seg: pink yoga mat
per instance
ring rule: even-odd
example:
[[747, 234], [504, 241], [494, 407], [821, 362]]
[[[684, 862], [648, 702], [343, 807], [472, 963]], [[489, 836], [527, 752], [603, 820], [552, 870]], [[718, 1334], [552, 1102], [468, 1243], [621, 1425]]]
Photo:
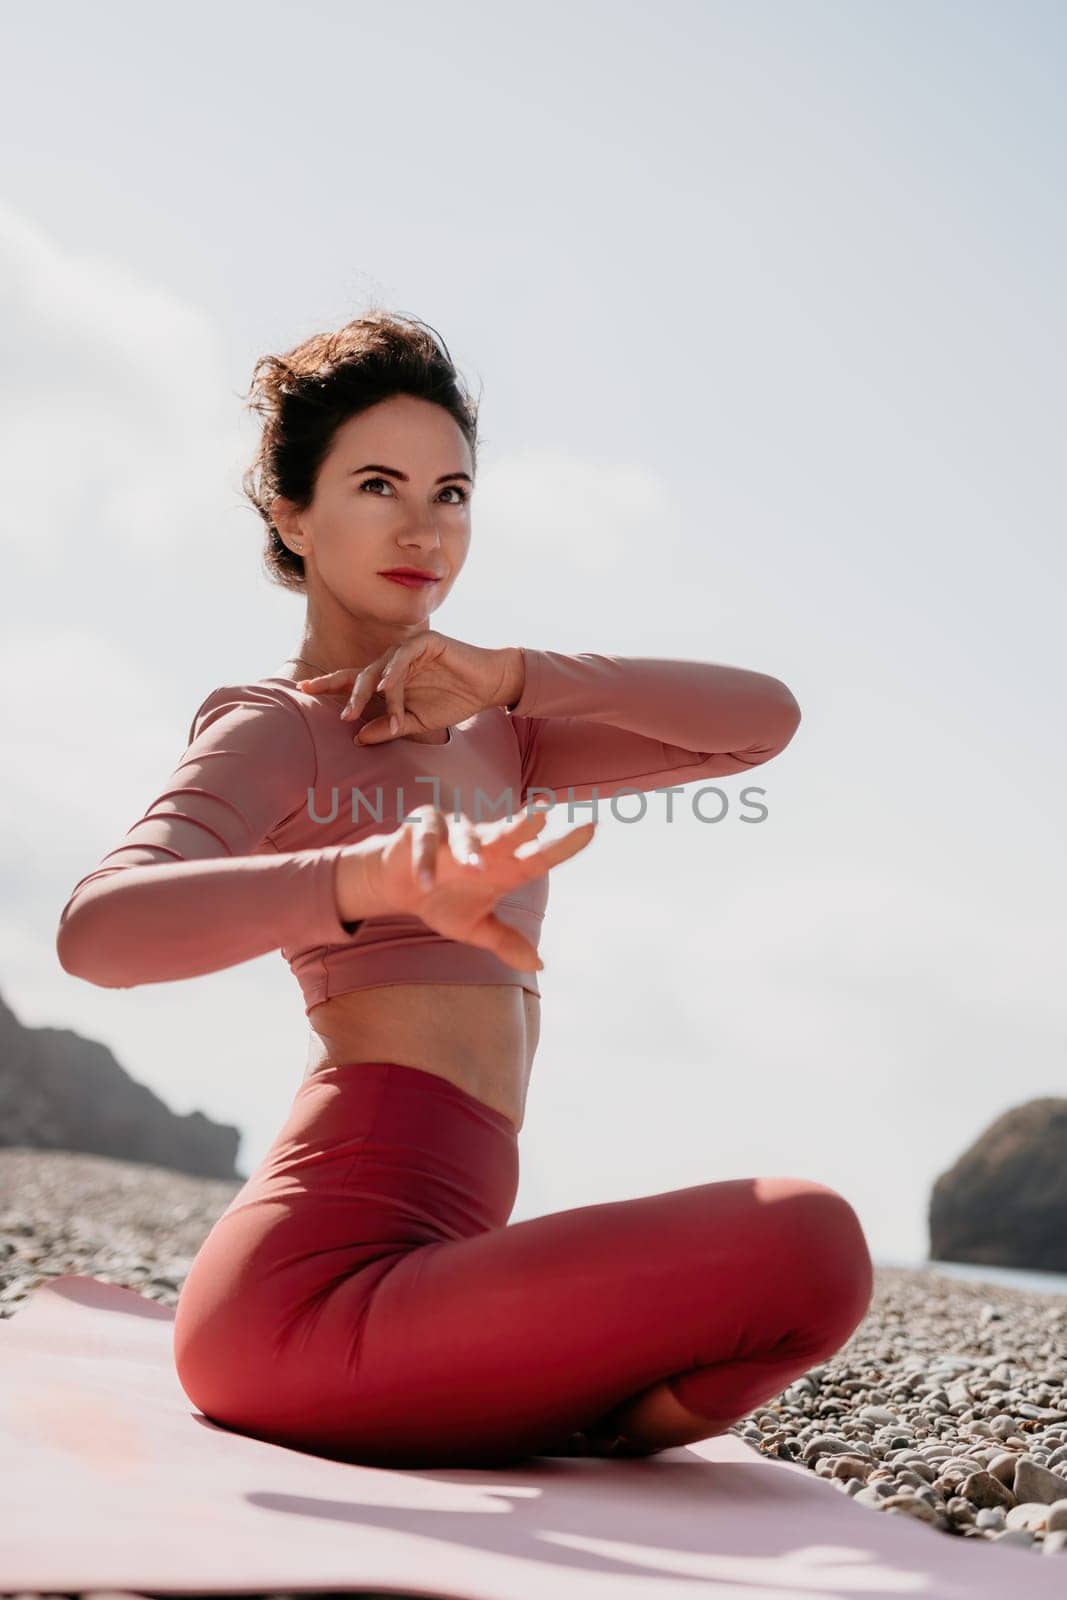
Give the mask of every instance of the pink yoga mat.
[[135, 1292], [79, 1274], [43, 1284], [0, 1329], [0, 1446], [5, 1466], [0, 1529], [0, 1591], [68, 1592], [111, 1589], [191, 1593], [365, 1590], [457, 1600], [693, 1600], [704, 1593], [718, 1600], [881, 1600], [894, 1595], [959, 1600], [1020, 1594], [1034, 1600], [1067, 1595], [1067, 1558], [953, 1537], [926, 1525], [857, 1505], [804, 1467], [764, 1458], [732, 1434], [638, 1460], [533, 1457], [518, 1470], [387, 1470], [332, 1461], [227, 1432], [196, 1411], [182, 1391], [170, 1363], [173, 1311]]

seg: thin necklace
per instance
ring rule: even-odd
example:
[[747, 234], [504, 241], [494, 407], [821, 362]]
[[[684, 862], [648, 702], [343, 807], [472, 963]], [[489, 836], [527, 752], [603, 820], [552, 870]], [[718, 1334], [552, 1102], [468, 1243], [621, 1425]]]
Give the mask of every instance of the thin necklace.
[[287, 658], [291, 662], [302, 661], [306, 664], [311, 666], [320, 674], [326, 675], [326, 670], [305, 658], [298, 656]]
[[[309, 665], [313, 666], [317, 672], [325, 674], [326, 669], [323, 669], [316, 664], [311, 662], [306, 658], [296, 656], [285, 659], [292, 662], [302, 661]], [[447, 734], [447, 738], [445, 744], [451, 745], [454, 740], [454, 733], [452, 727], [448, 726], [446, 730]]]

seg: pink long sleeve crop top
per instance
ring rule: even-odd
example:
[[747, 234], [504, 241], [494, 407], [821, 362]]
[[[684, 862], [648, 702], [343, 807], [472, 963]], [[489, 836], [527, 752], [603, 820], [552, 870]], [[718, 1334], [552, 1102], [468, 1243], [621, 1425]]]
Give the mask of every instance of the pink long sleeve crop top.
[[[719, 664], [584, 653], [572, 655], [523, 647], [525, 686], [513, 707], [489, 707], [450, 729], [444, 744], [401, 738], [363, 748], [352, 737], [367, 716], [341, 721], [341, 695], [310, 696], [279, 676], [213, 690], [195, 713], [185, 751], [162, 789], [116, 847], [75, 886], [61, 914], [56, 949], [64, 970], [101, 986], [120, 988], [200, 976], [278, 949], [300, 983], [306, 1009], [349, 990], [403, 982], [517, 984], [539, 995], [536, 973], [520, 972], [486, 950], [444, 937], [415, 916], [385, 913], [343, 924], [333, 882], [341, 849], [373, 833], [388, 833], [427, 801], [481, 823], [558, 801], [607, 800], [624, 789], [646, 791], [744, 771], [769, 760], [789, 743], [801, 718], [796, 701], [784, 683], [768, 675]], [[494, 910], [538, 947], [548, 895], [547, 874], [500, 898]]]

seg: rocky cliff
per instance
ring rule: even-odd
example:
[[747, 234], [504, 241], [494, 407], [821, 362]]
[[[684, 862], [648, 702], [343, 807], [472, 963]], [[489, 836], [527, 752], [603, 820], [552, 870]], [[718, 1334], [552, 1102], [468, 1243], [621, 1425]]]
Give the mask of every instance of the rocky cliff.
[[1067, 1272], [1067, 1099], [1048, 1097], [1034, 1100], [1009, 1110], [996, 1120], [933, 1186], [928, 1213], [931, 1259], [1055, 1272]]
[[223, 1179], [244, 1178], [234, 1167], [240, 1134], [236, 1127], [215, 1123], [198, 1110], [181, 1116], [170, 1109], [151, 1089], [133, 1080], [104, 1045], [66, 1029], [25, 1027], [0, 997], [0, 1145], [83, 1152], [166, 1167], [198, 1177]]

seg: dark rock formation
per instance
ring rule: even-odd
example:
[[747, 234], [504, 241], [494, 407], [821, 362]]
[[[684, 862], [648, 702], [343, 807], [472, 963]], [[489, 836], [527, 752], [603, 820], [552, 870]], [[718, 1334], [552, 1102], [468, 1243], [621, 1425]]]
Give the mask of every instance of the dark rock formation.
[[934, 1260], [1058, 1272], [1067, 1272], [1067, 1099], [1050, 1097], [1034, 1100], [1003, 1113], [934, 1185], [929, 1204], [930, 1259]]
[[66, 1029], [25, 1027], [0, 997], [0, 1145], [83, 1152], [166, 1167], [198, 1177], [228, 1179], [245, 1177], [234, 1169], [240, 1134], [236, 1127], [216, 1123], [198, 1111], [178, 1116], [150, 1089], [131, 1078], [106, 1047]]

